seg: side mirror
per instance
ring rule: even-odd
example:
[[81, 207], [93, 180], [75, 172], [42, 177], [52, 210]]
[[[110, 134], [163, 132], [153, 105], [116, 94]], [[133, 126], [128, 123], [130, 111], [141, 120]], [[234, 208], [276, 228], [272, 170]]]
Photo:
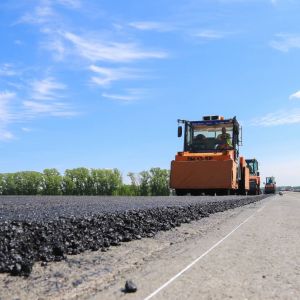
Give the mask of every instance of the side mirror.
[[265, 182], [262, 183], [265, 185]]
[[260, 176], [260, 172], [257, 172], [257, 176]]
[[182, 126], [179, 126], [178, 129], [178, 137], [181, 137], [182, 135]]

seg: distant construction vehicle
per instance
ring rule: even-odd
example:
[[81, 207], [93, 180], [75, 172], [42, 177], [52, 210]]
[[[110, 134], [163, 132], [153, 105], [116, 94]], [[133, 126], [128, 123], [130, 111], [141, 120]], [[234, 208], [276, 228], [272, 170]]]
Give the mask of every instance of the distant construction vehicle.
[[250, 183], [249, 181], [250, 186], [249, 193], [247, 194], [255, 195], [259, 195], [261, 192], [260, 187], [261, 179], [260, 181], [260, 176], [258, 168], [258, 161], [254, 158], [252, 159], [246, 159], [246, 162], [249, 169], [250, 175]]
[[[178, 120], [178, 137], [184, 136], [184, 146], [182, 152], [178, 152], [175, 158], [171, 163], [170, 182], [170, 188], [175, 189], [176, 195], [185, 195], [189, 193], [192, 195], [209, 194], [227, 195], [234, 194], [247, 194], [249, 190], [249, 171], [244, 157], [239, 156], [239, 147], [241, 143], [240, 132], [240, 126], [235, 117], [230, 119], [225, 119], [219, 116], [206, 116], [200, 121], [196, 121]], [[180, 125], [184, 124], [184, 128]]]
[[265, 184], [264, 191], [265, 194], [276, 193], [276, 184], [275, 177], [271, 176], [272, 177], [266, 177], [266, 182], [263, 184]]

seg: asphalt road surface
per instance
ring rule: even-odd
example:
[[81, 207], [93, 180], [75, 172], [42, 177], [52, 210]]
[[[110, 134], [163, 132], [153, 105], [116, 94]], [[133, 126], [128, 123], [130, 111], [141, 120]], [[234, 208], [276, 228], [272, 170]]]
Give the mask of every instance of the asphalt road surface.
[[[125, 299], [275, 299], [299, 299], [300, 291], [300, 193], [287, 193], [282, 196], [272, 196], [257, 202], [212, 214], [207, 218], [203, 218], [167, 231], [160, 231], [152, 238], [145, 238], [124, 243], [117, 247], [110, 247], [107, 252], [97, 251], [88, 251], [75, 255], [68, 255], [66, 260], [50, 262], [45, 266], [36, 262], [29, 277], [15, 277], [6, 273], [0, 274], [0, 299]], [[133, 280], [138, 289], [136, 293], [125, 294], [122, 290], [127, 279]]]
[[244, 209], [240, 213], [225, 220], [202, 236], [201, 235], [183, 244], [178, 248], [161, 254], [140, 269], [133, 271], [126, 275], [136, 283], [139, 289], [135, 294], [128, 294], [122, 295], [119, 290], [123, 280], [118, 281], [111, 287], [104, 292], [96, 295], [93, 299], [150, 299], [300, 299], [300, 193], [288, 193], [281, 196], [277, 195], [266, 199]]
[[160, 231], [166, 231], [184, 224], [210, 215], [219, 212], [245, 205], [263, 199], [264, 195], [259, 196], [201, 197], [77, 197], [26, 197], [22, 196], [0, 197], [0, 272], [6, 272], [16, 276], [29, 276], [34, 263], [40, 261], [47, 263], [51, 261], [59, 261], [65, 259], [67, 255], [75, 255], [88, 250], [96, 251], [100, 250], [105, 251], [111, 246], [119, 246], [123, 242], [127, 242], [145, 237], [152, 237]]
[[263, 195], [258, 196], [200, 196], [202, 197], [188, 196], [180, 197], [176, 196], [134, 197], [118, 196], [120, 197], [108, 196], [0, 196], [0, 222], [8, 220], [45, 221], [56, 219], [63, 217], [75, 217], [77, 218], [108, 213], [121, 212], [133, 210], [143, 210], [155, 208], [195, 205], [199, 204], [204, 205], [207, 203], [223, 203], [227, 201], [235, 202], [244, 201], [248, 198], [250, 203], [256, 199], [261, 199]]

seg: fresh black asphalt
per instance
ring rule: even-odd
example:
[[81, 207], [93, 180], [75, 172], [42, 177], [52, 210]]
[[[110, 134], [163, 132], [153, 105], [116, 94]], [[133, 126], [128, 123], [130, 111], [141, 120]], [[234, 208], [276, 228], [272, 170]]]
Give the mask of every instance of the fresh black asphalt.
[[34, 262], [40, 261], [44, 266], [50, 261], [58, 261], [64, 259], [68, 255], [77, 254], [87, 250], [100, 250], [104, 251], [111, 246], [118, 246], [122, 242], [127, 242], [145, 237], [153, 237], [158, 231], [171, 229], [182, 224], [208, 216], [213, 213], [220, 212], [264, 199], [264, 195], [258, 196], [202, 196], [196, 197], [192, 196], [178, 197], [174, 196], [164, 197], [120, 197], [68, 196], [0, 196], [0, 272], [5, 272], [15, 275], [29, 276]]

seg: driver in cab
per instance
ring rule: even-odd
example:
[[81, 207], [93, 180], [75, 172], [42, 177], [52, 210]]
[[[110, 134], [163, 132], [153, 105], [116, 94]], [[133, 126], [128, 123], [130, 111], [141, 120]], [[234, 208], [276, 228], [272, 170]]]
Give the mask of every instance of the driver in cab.
[[226, 128], [224, 127], [222, 127], [222, 134], [219, 134], [217, 138], [218, 140], [217, 150], [218, 149], [230, 149], [232, 146], [232, 142], [230, 134], [226, 132]]

